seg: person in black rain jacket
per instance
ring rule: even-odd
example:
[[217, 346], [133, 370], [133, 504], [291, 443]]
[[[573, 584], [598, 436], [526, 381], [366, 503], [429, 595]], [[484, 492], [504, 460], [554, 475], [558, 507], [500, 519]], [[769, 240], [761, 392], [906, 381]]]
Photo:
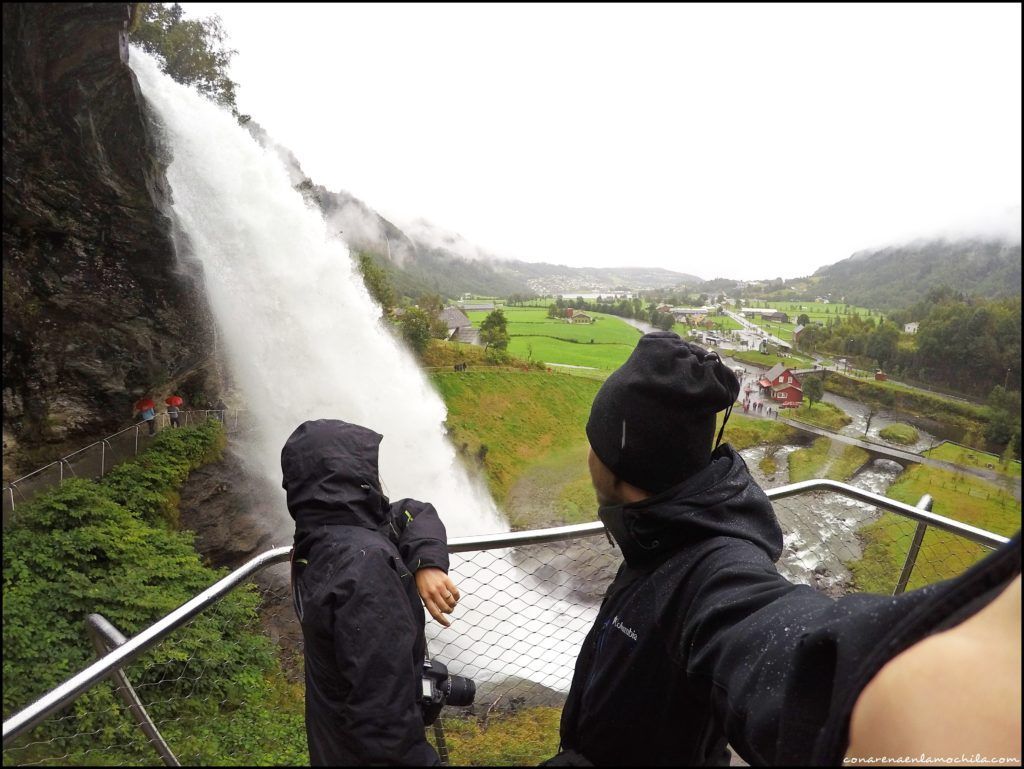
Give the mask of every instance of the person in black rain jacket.
[[751, 765], [840, 764], [847, 745], [847, 725], [858, 694], [887, 661], [938, 628], [956, 607], [970, 602], [968, 582], [985, 591], [1004, 585], [1020, 572], [1020, 545], [998, 553], [961, 577], [895, 597], [858, 594], [835, 600], [781, 576], [774, 565], [782, 552], [782, 533], [768, 498], [752, 479], [742, 458], [726, 443], [712, 450], [716, 412], [731, 408], [740, 390], [737, 379], [715, 354], [684, 342], [673, 332], [645, 334], [626, 363], [610, 376], [595, 397], [586, 430], [591, 446], [589, 465], [602, 519], [624, 559], [581, 650], [562, 715], [560, 752], [547, 765], [729, 765], [728, 743]]
[[438, 765], [438, 755], [425, 739], [423, 716], [418, 704], [425, 650], [423, 605], [444, 626], [460, 595], [447, 575], [448, 559], [445, 529], [432, 505], [411, 499], [390, 503], [380, 490], [377, 455], [382, 436], [367, 428], [337, 420], [322, 419], [303, 423], [291, 434], [282, 451], [281, 462], [289, 511], [296, 523], [292, 563], [293, 598], [304, 636], [307, 734], [311, 765]]

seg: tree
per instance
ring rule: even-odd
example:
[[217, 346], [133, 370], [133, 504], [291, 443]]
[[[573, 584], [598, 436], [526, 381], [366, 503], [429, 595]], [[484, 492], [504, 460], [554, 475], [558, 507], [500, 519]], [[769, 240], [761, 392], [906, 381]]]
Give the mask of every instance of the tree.
[[493, 347], [499, 350], [505, 350], [509, 342], [509, 335], [507, 329], [507, 322], [502, 310], [496, 309], [487, 315], [481, 325], [480, 332], [480, 340], [485, 344], [485, 349]]
[[803, 393], [808, 398], [811, 409], [816, 402], [822, 401], [824, 391], [823, 384], [819, 376], [808, 376], [803, 383]]
[[809, 316], [805, 313], [801, 313], [797, 319], [797, 324], [807, 326], [810, 322]]
[[399, 322], [402, 337], [417, 355], [422, 357], [428, 347], [431, 336], [431, 324], [429, 316], [423, 309], [416, 307], [406, 308]]
[[547, 312], [547, 317], [551, 319], [557, 319], [561, 318], [563, 313], [557, 304], [553, 303], [549, 305]]
[[235, 103], [237, 84], [226, 75], [230, 61], [237, 51], [226, 46], [227, 35], [222, 26], [221, 19], [216, 15], [195, 19], [184, 19], [181, 4], [143, 3], [139, 13], [137, 26], [130, 34], [132, 41], [157, 58], [163, 71], [178, 82], [194, 88], [217, 103], [230, 108], [233, 114], [238, 115]]
[[387, 312], [395, 304], [395, 293], [385, 270], [376, 264], [371, 254], [366, 252], [359, 252], [358, 257], [358, 267], [366, 287], [372, 298]]
[[658, 319], [652, 324], [664, 331], [668, 331], [672, 329], [675, 321], [674, 316], [670, 313], [658, 313]]

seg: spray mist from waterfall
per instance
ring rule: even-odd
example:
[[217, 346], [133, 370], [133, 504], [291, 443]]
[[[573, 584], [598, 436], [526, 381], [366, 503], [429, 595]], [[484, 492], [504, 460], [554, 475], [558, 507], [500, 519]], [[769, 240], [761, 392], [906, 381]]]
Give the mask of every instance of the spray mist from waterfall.
[[[258, 438], [246, 458], [253, 471], [272, 481], [280, 496], [280, 520], [273, 523], [280, 545], [290, 541], [293, 530], [281, 484], [280, 451], [291, 432], [306, 419], [335, 418], [363, 425], [383, 434], [380, 455], [381, 477], [390, 498], [412, 497], [434, 503], [451, 535], [483, 534], [508, 530], [486, 490], [462, 469], [444, 430], [445, 406], [411, 357], [380, 324], [381, 311], [368, 294], [344, 244], [293, 187], [279, 154], [263, 147], [223, 109], [162, 74], [152, 58], [133, 47], [130, 64], [155, 115], [171, 159], [166, 173], [172, 192], [177, 248], [202, 262], [209, 301], [234, 381], [239, 387]], [[433, 649], [461, 651], [449, 666], [452, 672], [483, 678], [523, 677], [562, 691], [569, 687], [577, 650], [596, 613], [592, 604], [566, 601], [567, 594], [540, 583], [514, 564], [508, 550], [467, 557], [452, 555], [451, 571], [463, 595], [450, 630], [428, 622], [427, 633]]]
[[[490, 497], [468, 478], [444, 433], [445, 407], [411, 357], [381, 325], [381, 309], [369, 296], [342, 240], [328, 230], [320, 211], [310, 209], [292, 186], [278, 155], [260, 147], [229, 113], [159, 72], [153, 59], [135, 49], [130, 58], [147, 100], [157, 113], [172, 156], [166, 175], [172, 189], [174, 214], [187, 243], [180, 245], [203, 263], [206, 289], [231, 368], [257, 432], [256, 449], [246, 458], [257, 472], [280, 486], [280, 451], [291, 432], [306, 419], [337, 418], [369, 427], [385, 436], [380, 449], [381, 476], [391, 498], [414, 497], [431, 501], [443, 515], [451, 535], [487, 533], [506, 529]], [[291, 526], [280, 491], [281, 526], [290, 538]]]

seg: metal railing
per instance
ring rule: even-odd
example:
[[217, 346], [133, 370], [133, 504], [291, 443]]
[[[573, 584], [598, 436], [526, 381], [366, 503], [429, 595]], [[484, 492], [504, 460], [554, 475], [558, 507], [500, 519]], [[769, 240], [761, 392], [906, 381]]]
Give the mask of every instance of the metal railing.
[[[92, 443], [42, 467], [5, 484], [2, 489], [3, 523], [7, 525], [18, 501], [24, 503], [41, 491], [63, 483], [65, 477], [79, 477], [100, 478], [119, 463], [138, 454], [141, 448], [145, 448], [144, 438], [148, 436], [147, 421], [140, 421], [130, 426]], [[190, 426], [211, 417], [221, 418], [230, 433], [238, 428], [239, 409], [181, 411], [179, 417], [181, 426]], [[170, 417], [166, 412], [155, 415], [154, 426], [158, 431], [170, 427]]]
[[[550, 529], [456, 538], [450, 542], [451, 570], [464, 595], [451, 629], [427, 623], [431, 656], [446, 660], [452, 674], [468, 675], [477, 681], [477, 703], [489, 703], [483, 722], [500, 703], [511, 708], [539, 705], [559, 705], [570, 682], [576, 654], [620, 558], [604, 537], [605, 528], [600, 521]], [[156, 748], [165, 764], [206, 763], [212, 759], [193, 746], [189, 754], [173, 753], [158, 727], [174, 730], [179, 741], [189, 735], [190, 721], [178, 712], [207, 671], [203, 661], [189, 657], [184, 666], [196, 666], [195, 678], [188, 678], [181, 668], [170, 675], [158, 669], [167, 662], [153, 662], [143, 670], [153, 692], [147, 705], [129, 683], [126, 668], [154, 649], [205, 610], [217, 611], [215, 604], [267, 568], [287, 561], [291, 547], [279, 547], [257, 556], [127, 641], [101, 617], [88, 620], [95, 643], [102, 643], [102, 657], [3, 722], [5, 762], [23, 763], [16, 752], [38, 750], [60, 740], [91, 740], [96, 732], [84, 730], [70, 737], [41, 738], [39, 731], [49, 727], [59, 733], [59, 722], [74, 715], [49, 720], [103, 680], [113, 678], [127, 707], [122, 723], [142, 728], [147, 738], [140, 748]], [[1006, 537], [930, 512], [931, 500], [927, 495], [914, 506], [837, 481], [818, 479], [765, 490], [774, 503], [815, 492], [830, 492], [851, 503], [875, 508], [873, 525], [917, 528], [898, 578], [891, 571], [886, 578], [897, 594], [907, 588], [918, 562], [926, 530], [953, 536], [963, 546], [982, 547], [956, 561], [945, 559], [940, 565], [952, 576], [985, 552], [1008, 541]], [[797, 552], [779, 561], [801, 581], [809, 581], [819, 570]], [[70, 747], [53, 748], [57, 754], [41, 761], [82, 760]], [[288, 590], [283, 587], [265, 593], [288, 611]], [[181, 680], [191, 683], [182, 698], [163, 690]], [[28, 745], [13, 742], [37, 726]], [[85, 751], [113, 751], [123, 746], [107, 745]], [[245, 755], [242, 762], [257, 761], [261, 756]], [[893, 525], [884, 521], [889, 513], [898, 519]], [[796, 531], [785, 534], [791, 545]], [[293, 653], [302, 646], [300, 634]]]

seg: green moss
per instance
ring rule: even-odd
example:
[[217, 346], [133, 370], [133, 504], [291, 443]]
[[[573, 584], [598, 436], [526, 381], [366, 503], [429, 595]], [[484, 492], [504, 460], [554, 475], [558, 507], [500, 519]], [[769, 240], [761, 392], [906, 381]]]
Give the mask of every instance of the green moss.
[[786, 416], [792, 419], [808, 423], [816, 426], [835, 431], [852, 422], [852, 418], [835, 405], [829, 403], [821, 402], [814, 405], [803, 405], [796, 409], [787, 410]]
[[[459, 766], [534, 766], [556, 754], [558, 750], [561, 709], [553, 707], [526, 708], [514, 714], [492, 716], [484, 726], [476, 719], [445, 718], [444, 723], [446, 741], [449, 749], [451, 765]], [[432, 732], [427, 731], [433, 744]]]
[[879, 435], [884, 440], [902, 445], [910, 445], [915, 443], [921, 438], [918, 432], [913, 426], [903, 423], [895, 423], [880, 430]]

